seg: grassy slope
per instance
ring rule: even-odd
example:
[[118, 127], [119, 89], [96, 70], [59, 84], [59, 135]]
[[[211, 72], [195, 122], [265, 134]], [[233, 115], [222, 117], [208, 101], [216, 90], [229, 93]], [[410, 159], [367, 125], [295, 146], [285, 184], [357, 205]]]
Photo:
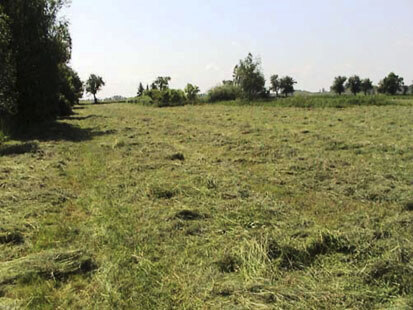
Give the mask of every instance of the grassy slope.
[[[407, 309], [413, 306], [413, 212], [407, 210], [406, 202], [413, 200], [413, 110], [411, 106], [358, 107], [343, 109], [313, 109], [274, 107], [193, 106], [159, 109], [129, 105], [82, 106], [71, 119], [60, 122], [41, 135], [35, 132], [23, 142], [11, 141], [0, 149], [0, 305], [19, 304], [34, 309], [239, 309]], [[12, 265], [16, 275], [13, 281], [2, 282]], [[20, 258], [29, 262], [39, 259], [27, 273]], [[76, 265], [76, 259], [91, 257], [94, 263]], [[186, 160], [175, 160], [171, 156], [181, 152]], [[75, 250], [82, 254], [71, 255]]]

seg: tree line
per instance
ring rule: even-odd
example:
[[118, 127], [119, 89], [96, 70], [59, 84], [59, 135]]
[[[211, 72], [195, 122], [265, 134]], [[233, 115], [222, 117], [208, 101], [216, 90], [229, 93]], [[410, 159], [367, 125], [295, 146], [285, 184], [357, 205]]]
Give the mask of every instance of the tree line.
[[365, 95], [372, 94], [376, 91], [382, 94], [394, 95], [399, 94], [406, 95], [410, 91], [411, 94], [413, 94], [413, 84], [410, 87], [404, 84], [404, 79], [392, 72], [382, 80], [379, 82], [378, 86], [374, 86], [372, 81], [368, 78], [362, 80], [357, 74], [348, 78], [343, 76], [337, 76], [334, 80], [333, 84], [331, 87], [331, 91], [339, 95], [343, 94], [346, 90], [350, 91], [354, 95], [356, 95], [362, 91]]
[[67, 21], [59, 17], [59, 13], [64, 6], [68, 5], [69, 0], [0, 0], [0, 123], [20, 124], [27, 121], [52, 119], [57, 117], [71, 114], [73, 105], [77, 104], [82, 97], [86, 86], [86, 91], [92, 94], [97, 102], [96, 93], [104, 84], [103, 79], [95, 75], [91, 75], [88, 81], [84, 84], [77, 73], [69, 66], [72, 50], [72, 42]]
[[[73, 105], [78, 103], [85, 91], [93, 96], [94, 102], [98, 102], [96, 94], [105, 84], [103, 78], [93, 73], [84, 84], [69, 63], [72, 51], [72, 43], [67, 21], [59, 16], [59, 12], [70, 0], [0, 0], [0, 121], [11, 121], [15, 123], [25, 121], [49, 119], [71, 114]], [[262, 69], [260, 60], [249, 53], [245, 59], [241, 59], [234, 68], [232, 78], [209, 90], [207, 94], [207, 102], [239, 99], [252, 100], [273, 97], [286, 97], [295, 93], [294, 86], [297, 82], [290, 76], [281, 77], [276, 74], [272, 75], [269, 82], [270, 86], [266, 89], [266, 82]], [[140, 83], [138, 89], [138, 99], [144, 102], [161, 106], [198, 102], [200, 90], [198, 86], [188, 83], [184, 90], [169, 88], [171, 78], [164, 75], [145, 87]], [[367, 95], [374, 92], [390, 94], [407, 94], [410, 88], [404, 84], [403, 78], [391, 73], [375, 87], [370, 79], [361, 79], [356, 75], [349, 78], [337, 76], [330, 90], [340, 95], [347, 90], [356, 95], [361, 92]], [[413, 94], [413, 85], [409, 91]]]
[[[238, 64], [234, 67], [232, 80], [225, 80], [219, 85], [209, 90], [205, 101], [210, 102], [226, 101], [239, 99], [252, 100], [283, 97], [287, 97], [295, 92], [294, 86], [297, 82], [292, 77], [288, 76], [281, 77], [277, 74], [272, 75], [269, 82], [270, 86], [266, 89], [266, 81], [262, 71], [260, 59], [254, 57], [250, 52], [245, 59], [241, 59]], [[410, 91], [413, 95], [413, 84], [411, 87], [404, 85], [404, 79], [393, 73], [389, 73], [376, 87], [369, 78], [362, 79], [357, 75], [349, 77], [339, 76], [335, 78], [331, 87], [331, 92], [341, 95], [346, 92], [356, 95], [362, 92], [366, 96], [371, 94], [378, 93], [393, 95], [400, 94], [406, 95]], [[199, 87], [190, 84], [183, 90], [173, 90], [169, 89], [170, 77], [158, 77], [156, 80], [145, 88], [142, 83], [139, 83], [137, 95], [141, 102], [148, 104], [153, 104], [158, 106], [179, 105], [187, 103], [195, 103], [198, 99]]]
[[0, 117], [5, 118], [12, 118], [21, 120], [38, 119], [46, 119], [69, 114], [73, 105], [83, 96], [83, 85], [78, 75], [69, 65], [72, 48], [72, 43], [68, 28], [68, 21], [58, 18], [58, 13], [67, 2], [63, 0], [2, 0], [0, 4], [0, 69], [2, 73], [0, 79]]
[[[271, 85], [268, 90], [265, 86], [266, 82], [261, 67], [261, 63], [259, 59], [255, 59], [250, 52], [245, 59], [240, 60], [238, 64], [234, 68], [233, 75], [233, 79], [223, 81], [221, 85], [215, 87], [208, 91], [207, 100], [211, 102], [229, 100], [233, 100], [241, 98], [251, 100], [262, 98], [269, 98], [272, 90], [278, 98], [279, 95], [287, 96], [294, 93], [294, 86], [297, 82], [290, 76], [280, 77], [276, 75], [271, 76]], [[198, 101], [199, 87], [188, 83], [184, 90], [174, 89], [169, 89], [169, 85], [170, 77], [158, 77], [156, 80], [145, 88], [142, 83], [139, 83], [137, 95], [141, 102], [160, 106], [177, 105], [188, 103], [194, 103]]]

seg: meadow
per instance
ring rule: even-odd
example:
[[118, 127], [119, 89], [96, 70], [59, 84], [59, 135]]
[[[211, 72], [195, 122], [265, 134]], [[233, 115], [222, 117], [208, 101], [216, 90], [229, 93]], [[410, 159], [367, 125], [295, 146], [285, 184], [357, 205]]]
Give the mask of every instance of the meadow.
[[125, 103], [76, 106], [74, 115], [52, 123], [36, 126], [0, 145], [0, 309], [349, 309], [411, 309], [413, 304], [413, 103], [411, 99], [389, 99], [392, 104], [377, 103], [358, 105], [336, 102], [323, 107], [313, 104], [274, 104], [240, 105], [236, 103], [160, 108]]

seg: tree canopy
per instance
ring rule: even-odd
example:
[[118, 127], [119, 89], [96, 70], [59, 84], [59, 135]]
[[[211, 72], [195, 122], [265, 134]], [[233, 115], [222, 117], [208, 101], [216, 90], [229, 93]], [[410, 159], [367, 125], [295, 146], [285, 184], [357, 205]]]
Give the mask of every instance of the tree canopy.
[[259, 59], [254, 59], [252, 54], [250, 52], [244, 60], [240, 60], [239, 64], [235, 66], [233, 75], [234, 77], [234, 84], [239, 86], [242, 90], [245, 97], [250, 100], [256, 98], [265, 93], [265, 79], [263, 74], [261, 70], [261, 63]]
[[366, 95], [370, 93], [373, 89], [373, 82], [368, 78], [361, 80], [361, 86], [360, 84], [361, 90], [365, 95]]
[[290, 94], [292, 94], [295, 92], [294, 88], [294, 84], [298, 83], [290, 76], [286, 76], [282, 78], [281, 78], [279, 83], [280, 85], [280, 90], [282, 94], [286, 97]]
[[347, 78], [343, 76], [339, 76], [335, 78], [332, 87], [331, 85], [331, 90], [339, 95], [341, 95], [343, 92], [344, 94], [345, 88], [344, 83], [346, 82]]
[[94, 98], [94, 102], [95, 104], [99, 102], [98, 101], [96, 97], [97, 92], [101, 90], [101, 89], [105, 84], [102, 77], [98, 76], [94, 74], [91, 74], [89, 78], [86, 82], [86, 92], [92, 94]]
[[275, 92], [276, 96], [278, 97], [280, 89], [280, 80], [278, 75], [272, 75], [270, 79], [271, 87], [270, 85], [270, 90], [274, 92]]
[[403, 90], [404, 80], [403, 78], [399, 76], [392, 72], [379, 83], [378, 90], [380, 93], [384, 93], [392, 95], [394, 95]]
[[59, 18], [59, 12], [68, 2], [64, 0], [1, 0], [0, 5], [0, 45], [2, 77], [0, 83], [0, 104], [3, 114], [13, 115], [17, 118], [27, 120], [52, 118], [61, 115], [71, 113], [71, 106], [78, 101], [80, 92], [78, 83], [74, 79], [73, 70], [67, 68], [71, 55], [72, 43], [68, 28], [68, 22], [63, 19]]
[[186, 96], [189, 101], [194, 102], [196, 99], [200, 91], [199, 87], [188, 83], [184, 91], [185, 91]]
[[16, 85], [16, 79], [15, 62], [11, 48], [11, 35], [8, 22], [8, 17], [4, 14], [1, 5], [0, 7], [0, 73], [0, 116], [2, 113], [7, 114], [15, 114], [17, 111], [17, 106], [15, 89]]
[[168, 77], [158, 77], [153, 83], [153, 85], [156, 87], [153, 89], [158, 89], [162, 91], [168, 89], [169, 87], [169, 82], [171, 81], [171, 77], [167, 76]]
[[142, 96], [145, 90], [145, 89], [142, 83], [139, 83], [138, 89], [137, 96], [140, 97]]
[[346, 84], [346, 88], [350, 90], [353, 95], [357, 95], [361, 90], [361, 80], [359, 76], [355, 75], [353, 76], [352, 76], [348, 79]]

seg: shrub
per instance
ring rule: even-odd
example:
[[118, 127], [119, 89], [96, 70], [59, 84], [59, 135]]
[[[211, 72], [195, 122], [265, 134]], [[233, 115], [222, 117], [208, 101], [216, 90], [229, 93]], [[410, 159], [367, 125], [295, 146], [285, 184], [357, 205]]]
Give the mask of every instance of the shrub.
[[242, 90], [237, 86], [230, 84], [226, 84], [218, 86], [217, 86], [209, 90], [208, 95], [208, 102], [228, 101], [237, 99], [241, 97], [242, 95]]
[[[183, 91], [178, 89], [166, 89], [162, 90], [156, 89], [152, 89], [144, 92], [144, 96], [151, 98], [151, 104], [159, 107], [174, 106], [181, 106], [186, 104], [186, 97]], [[149, 103], [148, 99], [145, 100]]]

